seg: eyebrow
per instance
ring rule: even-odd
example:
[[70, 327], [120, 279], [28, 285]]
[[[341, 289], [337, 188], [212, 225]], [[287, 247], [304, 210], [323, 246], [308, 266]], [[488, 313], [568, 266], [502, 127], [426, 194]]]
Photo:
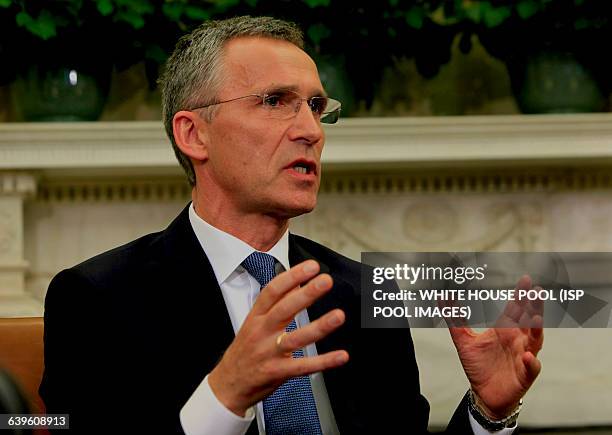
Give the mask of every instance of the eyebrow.
[[[300, 94], [298, 86], [292, 85], [271, 85], [263, 90], [262, 93], [269, 94], [291, 91]], [[315, 97], [326, 97], [328, 96], [326, 92], [322, 90], [315, 90], [308, 94], [308, 98]]]

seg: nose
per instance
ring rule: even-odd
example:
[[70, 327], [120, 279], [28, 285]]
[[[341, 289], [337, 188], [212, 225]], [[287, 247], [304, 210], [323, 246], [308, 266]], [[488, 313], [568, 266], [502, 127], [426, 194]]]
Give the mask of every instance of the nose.
[[309, 145], [314, 145], [323, 140], [324, 134], [320, 121], [316, 118], [307, 102], [303, 100], [298, 100], [295, 111], [297, 112], [288, 131], [289, 138], [293, 141], [301, 141]]

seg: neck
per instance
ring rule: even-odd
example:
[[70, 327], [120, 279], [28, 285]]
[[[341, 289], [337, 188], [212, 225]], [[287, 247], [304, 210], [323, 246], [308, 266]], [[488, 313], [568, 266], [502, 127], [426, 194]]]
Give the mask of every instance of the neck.
[[238, 238], [259, 251], [265, 252], [272, 248], [280, 239], [287, 230], [288, 226], [288, 219], [257, 213], [251, 213], [239, 212], [227, 204], [217, 202], [209, 201], [198, 195], [197, 189], [193, 189], [192, 198], [195, 211], [198, 216], [214, 227]]

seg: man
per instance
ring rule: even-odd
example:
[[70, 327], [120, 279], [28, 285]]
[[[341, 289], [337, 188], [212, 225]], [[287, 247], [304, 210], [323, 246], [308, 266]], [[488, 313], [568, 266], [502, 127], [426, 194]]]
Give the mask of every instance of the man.
[[[288, 234], [289, 219], [312, 210], [316, 204], [324, 139], [321, 122], [334, 121], [340, 105], [326, 96], [313, 61], [302, 49], [302, 33], [292, 24], [269, 18], [240, 18], [206, 23], [179, 41], [161, 82], [166, 130], [193, 187], [192, 202], [165, 231], [142, 238], [61, 272], [50, 285], [45, 310], [46, 369], [40, 392], [50, 412], [70, 412], [72, 427], [86, 433], [103, 431], [205, 434], [258, 433], [278, 434], [355, 433], [426, 433], [429, 406], [420, 393], [416, 362], [409, 329], [368, 330], [360, 328], [359, 264], [304, 238]], [[541, 329], [491, 331], [478, 335], [458, 327], [451, 332], [474, 393], [472, 414], [464, 399], [449, 426], [448, 433], [486, 433], [482, 425], [512, 425], [519, 402], [541, 369], [536, 355], [542, 344]]]

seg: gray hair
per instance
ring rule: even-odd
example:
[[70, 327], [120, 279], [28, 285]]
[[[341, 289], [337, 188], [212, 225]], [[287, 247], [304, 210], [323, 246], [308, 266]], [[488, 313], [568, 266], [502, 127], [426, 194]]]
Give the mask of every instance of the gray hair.
[[[173, 117], [179, 110], [187, 110], [213, 103], [222, 81], [222, 56], [225, 43], [234, 38], [250, 36], [257, 36], [287, 41], [303, 49], [303, 33], [296, 24], [270, 17], [258, 17], [242, 16], [223, 20], [209, 21], [202, 24], [190, 33], [180, 38], [167, 62], [164, 72], [159, 80], [162, 97], [162, 114], [166, 131], [178, 160], [185, 171], [191, 186], [195, 186], [196, 181], [193, 165], [188, 156], [182, 153], [176, 143], [173, 131]], [[209, 123], [212, 118], [213, 112], [209, 111], [206, 118]]]

